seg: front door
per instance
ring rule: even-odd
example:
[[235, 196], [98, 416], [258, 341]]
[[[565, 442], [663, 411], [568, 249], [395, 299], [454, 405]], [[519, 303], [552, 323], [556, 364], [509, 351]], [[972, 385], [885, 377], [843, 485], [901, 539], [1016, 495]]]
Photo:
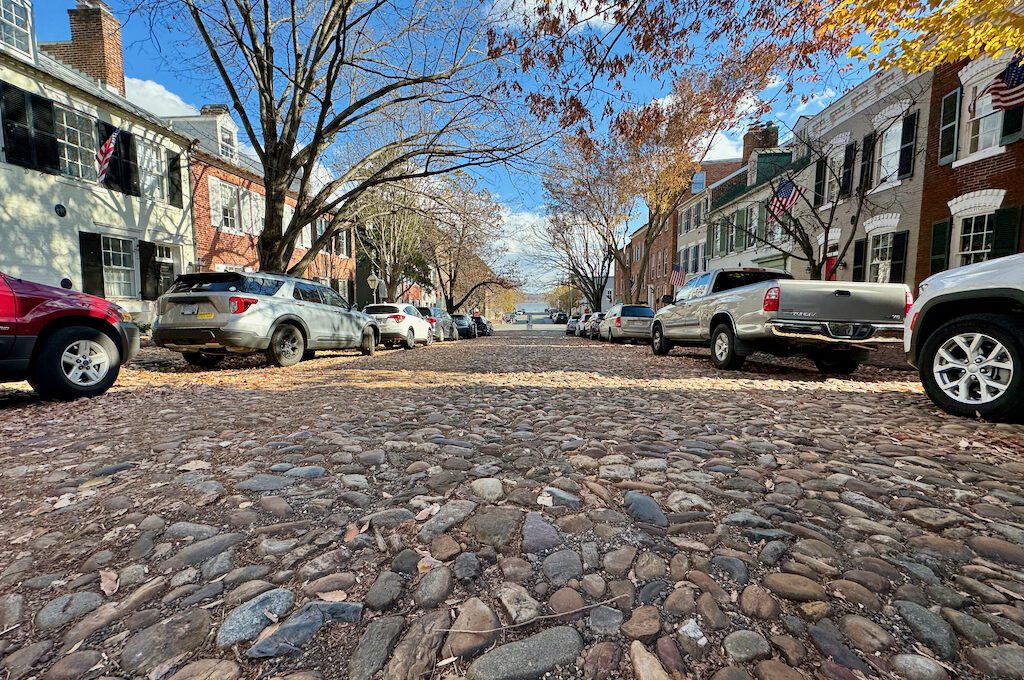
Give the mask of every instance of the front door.
[[825, 280], [832, 281], [837, 280], [837, 271], [836, 273], [838, 257], [836, 256], [828, 256], [825, 261], [825, 265], [824, 269], [825, 273]]

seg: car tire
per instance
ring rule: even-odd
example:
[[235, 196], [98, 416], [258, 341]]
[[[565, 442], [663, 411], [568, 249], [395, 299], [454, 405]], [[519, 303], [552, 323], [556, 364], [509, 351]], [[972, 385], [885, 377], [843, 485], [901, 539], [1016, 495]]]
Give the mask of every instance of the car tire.
[[837, 353], [825, 353], [812, 357], [816, 367], [822, 374], [841, 375], [852, 375], [859, 367], [861, 362], [851, 357], [844, 353], [841, 352]]
[[221, 354], [214, 354], [198, 352], [183, 352], [182, 356], [186, 362], [192, 366], [200, 368], [212, 368], [218, 366], [226, 357]]
[[736, 354], [736, 346], [734, 333], [730, 324], [724, 323], [717, 325], [711, 335], [711, 356], [712, 362], [717, 368], [725, 370], [736, 370], [742, 367], [745, 361], [745, 357]]
[[[918, 363], [921, 380], [926, 392], [933, 402], [946, 412], [963, 417], [979, 417], [991, 421], [1024, 422], [1024, 323], [1012, 317], [993, 314], [977, 314], [950, 321], [931, 333], [924, 342]], [[956, 377], [957, 366], [947, 360], [937, 361], [942, 350], [957, 359], [964, 353], [962, 348], [957, 346], [956, 338], [969, 342], [966, 338], [984, 336], [977, 351], [993, 356], [995, 342], [1004, 348], [993, 357], [1008, 368], [989, 369], [993, 373], [983, 374], [988, 378], [997, 377], [992, 381], [1000, 390], [997, 395], [987, 390], [988, 401], [983, 402], [972, 399], [976, 388], [983, 388], [979, 377], [973, 379], [966, 400], [959, 397], [961, 389], [948, 382], [942, 386], [936, 371], [951, 379]], [[979, 354], [970, 365], [978, 368], [977, 376], [981, 376], [981, 370], [988, 361]], [[1007, 369], [1010, 376], [1005, 382], [998, 379]], [[938, 371], [943, 365], [948, 366], [945, 370]], [[969, 346], [973, 355], [973, 342]], [[968, 376], [966, 370], [959, 375]]]
[[359, 348], [360, 354], [364, 356], [372, 357], [375, 353], [377, 344], [376, 339], [376, 335], [372, 329], [364, 329]]
[[425, 346], [430, 346], [433, 344], [434, 340], [434, 335], [433, 331], [431, 331], [426, 334]]
[[405, 338], [403, 342], [404, 349], [411, 350], [416, 348], [416, 343], [414, 330], [410, 329], [407, 333]]
[[668, 355], [673, 346], [671, 341], [665, 337], [663, 328], [659, 325], [654, 327], [652, 331], [652, 339], [651, 341], [652, 351], [655, 355], [662, 356]]
[[268, 361], [273, 365], [280, 367], [287, 367], [292, 366], [300, 362], [305, 352], [305, 340], [299, 328], [290, 324], [282, 324], [275, 328], [272, 334], [270, 343], [266, 351]]
[[[97, 396], [108, 390], [118, 378], [121, 361], [120, 351], [112, 338], [97, 329], [84, 326], [70, 326], [56, 331], [41, 342], [34, 358], [32, 372], [29, 382], [38, 394], [48, 399], [67, 400]], [[84, 356], [90, 359], [86, 365]], [[65, 355], [74, 359], [66, 360]], [[77, 362], [82, 357], [82, 363]]]
[[316, 358], [316, 350], [307, 350], [303, 353], [302, 360], [305, 361], [312, 360]]

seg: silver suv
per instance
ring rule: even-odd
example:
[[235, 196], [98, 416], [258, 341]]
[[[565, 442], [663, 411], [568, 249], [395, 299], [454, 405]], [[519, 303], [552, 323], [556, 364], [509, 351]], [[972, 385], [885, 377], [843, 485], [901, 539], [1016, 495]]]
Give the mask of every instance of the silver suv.
[[156, 345], [180, 352], [189, 364], [211, 368], [229, 354], [265, 352], [270, 363], [279, 366], [294, 365], [318, 349], [358, 348], [363, 355], [372, 355], [380, 339], [380, 329], [375, 319], [354, 309], [334, 290], [315, 282], [286, 276], [257, 272], [253, 273], [203, 273], [180, 275], [158, 302], [158, 315], [153, 327], [153, 340]]

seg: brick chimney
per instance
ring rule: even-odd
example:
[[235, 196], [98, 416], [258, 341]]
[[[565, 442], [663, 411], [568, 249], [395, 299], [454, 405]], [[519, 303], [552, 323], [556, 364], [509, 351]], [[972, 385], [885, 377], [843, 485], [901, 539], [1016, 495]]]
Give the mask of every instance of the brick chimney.
[[230, 109], [227, 104], [219, 103], [213, 103], [202, 106], [200, 114], [204, 116], [216, 116], [228, 114], [230, 113]]
[[750, 126], [743, 137], [742, 163], [746, 164], [752, 152], [756, 149], [763, 149], [776, 147], [778, 144], [778, 129], [772, 122], [766, 123], [757, 123]]
[[106, 3], [101, 0], [77, 0], [77, 6], [69, 11], [71, 40], [66, 42], [44, 43], [40, 45], [43, 50], [72, 67], [98, 80], [125, 96], [125, 82], [120, 23]]

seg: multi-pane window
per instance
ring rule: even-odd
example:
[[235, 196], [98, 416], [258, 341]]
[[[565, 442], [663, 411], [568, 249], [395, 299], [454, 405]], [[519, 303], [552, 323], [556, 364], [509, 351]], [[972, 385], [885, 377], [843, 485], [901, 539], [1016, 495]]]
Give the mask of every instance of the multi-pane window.
[[877, 184], [881, 184], [896, 178], [899, 166], [899, 156], [901, 141], [902, 128], [894, 122], [882, 133], [877, 144], [878, 163]]
[[687, 208], [683, 216], [683, 230], [685, 234], [691, 231], [692, 226], [691, 222], [692, 218], [692, 208]]
[[161, 245], [157, 244], [154, 248], [154, 255], [156, 260], [171, 262], [173, 261], [171, 247], [166, 245]]
[[229, 160], [236, 160], [237, 146], [235, 132], [227, 126], [221, 126], [219, 133], [219, 144], [221, 156]]
[[758, 207], [756, 204], [747, 207], [746, 212], [746, 247], [749, 248], [756, 245], [756, 236], [758, 224]]
[[693, 206], [693, 220], [692, 225], [693, 229], [699, 228], [701, 224], [702, 218], [702, 203], [698, 202], [697, 204]]
[[879, 283], [889, 283], [893, 251], [893, 233], [875, 235], [871, 240], [871, 248], [869, 264], [869, 281]]
[[30, 54], [30, 15], [29, 8], [23, 0], [0, 0], [0, 42], [26, 54]]
[[972, 98], [974, 105], [973, 114], [968, 124], [969, 134], [969, 152], [972, 153], [998, 145], [1001, 129], [1001, 111], [994, 109], [991, 95], [979, 96], [979, 87], [972, 88], [973, 93]]
[[239, 202], [238, 191], [236, 187], [225, 182], [218, 183], [220, 194], [220, 222], [219, 229], [226, 232], [233, 233], [242, 233], [239, 217]]
[[142, 195], [153, 200], [166, 201], [167, 191], [167, 161], [164, 150], [161, 146], [139, 138], [137, 141], [138, 165], [140, 176], [140, 187]]
[[97, 148], [95, 124], [93, 120], [61, 106], [54, 106], [55, 133], [57, 138], [61, 173], [68, 176], [95, 181], [98, 177], [94, 158]]
[[129, 297], [135, 297], [134, 274], [134, 261], [133, 244], [131, 240], [108, 236], [102, 236], [103, 273], [104, 281], [104, 294], [106, 298]]
[[991, 252], [994, 227], [994, 214], [988, 214], [964, 218], [961, 222], [961, 226], [958, 252], [960, 266], [967, 265], [988, 260]]

